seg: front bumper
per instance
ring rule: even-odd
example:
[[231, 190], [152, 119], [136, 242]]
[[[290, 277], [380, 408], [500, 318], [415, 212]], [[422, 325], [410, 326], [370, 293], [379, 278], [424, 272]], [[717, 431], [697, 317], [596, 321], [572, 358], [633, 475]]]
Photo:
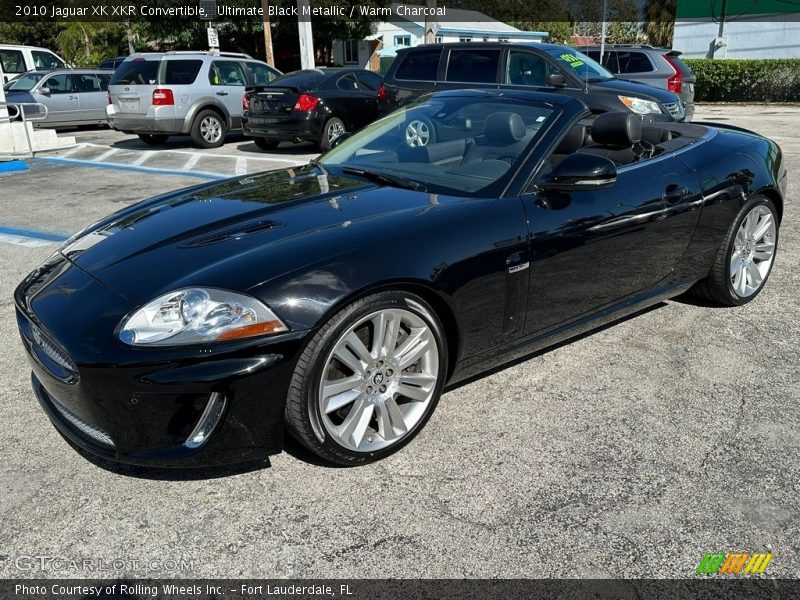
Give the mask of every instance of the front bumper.
[[[288, 386], [306, 333], [298, 332], [213, 347], [143, 349], [127, 347], [115, 338], [116, 322], [135, 307], [57, 254], [25, 280], [15, 291], [18, 326], [31, 365], [33, 390], [51, 421], [67, 439], [90, 453], [116, 462], [159, 467], [201, 467], [218, 466], [257, 460], [281, 452], [283, 443], [283, 416]], [[213, 430], [199, 445], [190, 441], [205, 419], [215, 419]]]

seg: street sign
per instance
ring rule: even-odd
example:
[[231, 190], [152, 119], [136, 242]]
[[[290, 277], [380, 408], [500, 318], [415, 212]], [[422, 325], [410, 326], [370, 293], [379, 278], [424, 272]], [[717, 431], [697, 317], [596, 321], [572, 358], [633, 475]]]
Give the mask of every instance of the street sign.
[[219, 42], [218, 33], [215, 27], [211, 26], [207, 28], [208, 40], [208, 45], [210, 49], [219, 49]]
[[200, 19], [204, 20], [216, 20], [218, 17], [217, 4], [217, 0], [199, 0], [199, 8], [202, 10]]

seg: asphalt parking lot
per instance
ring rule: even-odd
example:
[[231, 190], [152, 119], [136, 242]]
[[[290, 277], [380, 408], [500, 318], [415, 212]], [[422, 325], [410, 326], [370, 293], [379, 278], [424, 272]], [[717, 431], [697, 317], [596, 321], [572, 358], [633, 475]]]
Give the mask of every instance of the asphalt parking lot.
[[[263, 468], [211, 479], [102, 468], [73, 451], [57, 433], [35, 401], [13, 313], [12, 289], [54, 249], [54, 242], [130, 202], [203, 180], [303, 163], [316, 154], [311, 146], [287, 146], [266, 154], [242, 137], [216, 150], [198, 152], [179, 137], [157, 152], [132, 137], [106, 130], [78, 131], [76, 147], [33, 160], [29, 171], [0, 175], [0, 421], [0, 577], [75, 576], [317, 577], [321, 578], [554, 577], [692, 577], [705, 552], [768, 551], [774, 554], [766, 574], [778, 577], [800, 577], [800, 295], [800, 187], [800, 106], [699, 107], [695, 120], [713, 120], [751, 128], [781, 143], [790, 179], [778, 255], [769, 283], [756, 301], [739, 309], [714, 308], [678, 299], [449, 391], [423, 432], [403, 451], [373, 466], [339, 470], [321, 465], [294, 444]], [[100, 573], [57, 568], [23, 558], [44, 555], [70, 561], [123, 559], [125, 568]], [[183, 561], [188, 570], [166, 570], [166, 561]]]

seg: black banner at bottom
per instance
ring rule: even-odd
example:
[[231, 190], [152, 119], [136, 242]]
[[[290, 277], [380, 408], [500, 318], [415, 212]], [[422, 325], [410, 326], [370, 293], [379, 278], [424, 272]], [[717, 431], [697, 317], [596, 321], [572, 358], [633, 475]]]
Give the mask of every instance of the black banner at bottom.
[[646, 600], [653, 599], [752, 599], [779, 600], [800, 598], [800, 580], [724, 577], [726, 578], [634, 580], [483, 580], [479, 579], [459, 580], [247, 580], [225, 579], [167, 580], [90, 580], [78, 579], [0, 580], [0, 598], [22, 600], [220, 600], [225, 598], [239, 600], [280, 600], [297, 599], [320, 600], [331, 598], [350, 600], [425, 600], [474, 599], [487, 600], [546, 599]]

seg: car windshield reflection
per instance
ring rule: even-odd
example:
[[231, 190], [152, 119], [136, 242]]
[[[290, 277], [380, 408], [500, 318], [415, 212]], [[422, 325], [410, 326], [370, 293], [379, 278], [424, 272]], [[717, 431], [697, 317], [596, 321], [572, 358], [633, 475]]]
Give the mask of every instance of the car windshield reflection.
[[358, 176], [360, 174], [393, 187], [406, 187], [469, 196], [491, 196], [511, 175], [515, 167], [538, 141], [543, 127], [553, 115], [552, 107], [537, 102], [485, 97], [454, 96], [422, 99], [376, 122], [362, 131], [343, 141], [319, 160], [327, 168]]

